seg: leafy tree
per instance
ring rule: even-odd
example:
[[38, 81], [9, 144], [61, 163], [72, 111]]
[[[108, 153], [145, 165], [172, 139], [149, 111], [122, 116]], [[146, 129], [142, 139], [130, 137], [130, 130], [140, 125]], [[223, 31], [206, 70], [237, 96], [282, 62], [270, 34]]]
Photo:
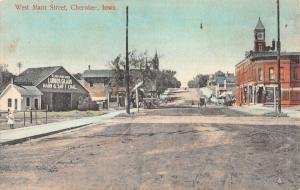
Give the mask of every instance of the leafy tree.
[[201, 88], [206, 86], [207, 84], [208, 78], [209, 80], [209, 75], [205, 75], [199, 74], [195, 76], [192, 80], [188, 81], [188, 87], [191, 88]]
[[13, 74], [9, 72], [4, 70], [0, 70], [0, 92], [5, 89], [8, 84], [10, 83], [12, 78], [13, 78]]
[[163, 71], [159, 71], [157, 79], [157, 90], [159, 94], [163, 93], [167, 88], [180, 88], [181, 86], [181, 82], [177, 80], [176, 76], [175, 78], [176, 72], [177, 71], [169, 70], [161, 70]]
[[[157, 53], [152, 57], [154, 58], [149, 57], [147, 51], [145, 51], [139, 54], [135, 50], [130, 52], [129, 53], [130, 80], [129, 83], [131, 88], [139, 82], [143, 81], [143, 86], [145, 90], [151, 90], [149, 91], [156, 90], [159, 94], [168, 88], [176, 88], [181, 86], [181, 82], [177, 80], [175, 76], [176, 72], [171, 70], [167, 70], [159, 71], [159, 57]], [[118, 55], [115, 59], [110, 62], [110, 65], [113, 71], [113, 78], [111, 82], [112, 86], [125, 86], [125, 58], [120, 55]], [[154, 86], [157, 89], [153, 89]]]
[[75, 74], [72, 75], [78, 80], [82, 80], [81, 79], [82, 74], [80, 73], [77, 73]]
[[[155, 74], [152, 68], [153, 68], [151, 59], [149, 59], [147, 55], [147, 51], [144, 52], [139, 54], [134, 50], [134, 51], [129, 52], [129, 57], [128, 55], [129, 60], [130, 76], [130, 86], [134, 86], [137, 83], [141, 81], [153, 80], [155, 78]], [[118, 55], [112, 62], [111, 60], [110, 67], [112, 68], [113, 72], [113, 80], [111, 81], [112, 85], [117, 86], [124, 86], [125, 82], [125, 58], [120, 55]]]

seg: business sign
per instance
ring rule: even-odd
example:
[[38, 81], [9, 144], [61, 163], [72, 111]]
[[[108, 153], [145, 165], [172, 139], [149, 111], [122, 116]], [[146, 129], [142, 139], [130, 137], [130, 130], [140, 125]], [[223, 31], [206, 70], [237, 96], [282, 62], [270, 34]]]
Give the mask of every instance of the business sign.
[[69, 89], [76, 90], [77, 88], [75, 84], [73, 84], [73, 81], [71, 77], [70, 76], [62, 75], [53, 74], [46, 80], [45, 80], [42, 86], [43, 88], [54, 89]]

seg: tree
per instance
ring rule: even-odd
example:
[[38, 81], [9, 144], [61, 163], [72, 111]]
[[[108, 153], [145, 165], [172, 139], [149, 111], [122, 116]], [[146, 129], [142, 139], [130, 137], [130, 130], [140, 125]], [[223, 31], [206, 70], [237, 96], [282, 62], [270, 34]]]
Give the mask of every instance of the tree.
[[81, 73], [77, 73], [72, 75], [76, 78], [74, 79], [81, 80], [82, 73], [81, 75]]
[[[138, 83], [139, 82], [143, 81], [144, 83], [146, 82], [150, 79], [152, 82], [155, 78], [155, 71], [151, 68], [153, 68], [151, 59], [147, 56], [147, 51], [138, 54], [136, 50], [129, 52], [129, 58], [130, 76], [130, 80], [129, 82], [131, 87]], [[125, 86], [125, 58], [120, 55], [118, 55], [115, 59], [110, 62], [110, 67], [112, 68], [113, 72], [113, 79], [111, 82], [113, 86]]]
[[13, 78], [13, 74], [5, 70], [0, 70], [0, 92], [1, 94], [2, 90], [4, 90], [9, 83], [10, 83], [12, 78]]
[[[153, 57], [153, 58], [149, 57], [147, 51], [138, 54], [136, 50], [129, 52], [130, 77], [130, 87], [132, 87], [139, 82], [143, 81], [143, 87], [146, 91], [150, 91], [155, 90], [160, 94], [161, 93], [168, 88], [176, 88], [181, 86], [181, 82], [177, 80], [175, 76], [176, 72], [171, 70], [167, 70], [159, 71], [159, 57], [157, 51]], [[124, 76], [125, 72], [124, 73], [125, 63], [124, 59], [120, 54], [115, 59], [110, 62], [110, 65], [113, 71], [113, 78], [111, 82], [114, 86], [125, 86], [125, 80]], [[156, 89], [152, 89], [154, 85]]]
[[181, 86], [181, 82], [177, 80], [176, 76], [175, 78], [176, 72], [177, 71], [169, 70], [161, 70], [163, 71], [159, 71], [157, 81], [157, 90], [159, 94], [163, 93], [167, 88], [180, 88]]
[[199, 74], [195, 76], [192, 80], [188, 81], [188, 87], [191, 88], [201, 88], [206, 86], [207, 84], [208, 78], [209, 80], [209, 75], [207, 75]]

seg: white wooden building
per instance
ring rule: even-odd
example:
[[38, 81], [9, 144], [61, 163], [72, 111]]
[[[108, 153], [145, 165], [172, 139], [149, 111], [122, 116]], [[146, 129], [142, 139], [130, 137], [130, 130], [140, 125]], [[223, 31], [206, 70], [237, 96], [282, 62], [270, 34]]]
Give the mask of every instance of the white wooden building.
[[22, 111], [31, 109], [36, 110], [42, 109], [41, 108], [41, 99], [42, 93], [37, 87], [33, 86], [20, 86], [13, 84], [9, 84], [2, 92], [0, 95], [0, 111], [7, 111], [8, 109], [18, 111]]

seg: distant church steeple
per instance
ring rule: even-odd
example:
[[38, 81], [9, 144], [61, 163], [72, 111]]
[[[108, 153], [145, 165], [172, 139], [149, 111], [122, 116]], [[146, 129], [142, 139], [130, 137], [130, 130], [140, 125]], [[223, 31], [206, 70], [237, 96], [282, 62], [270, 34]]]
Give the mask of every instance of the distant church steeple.
[[152, 58], [153, 65], [153, 69], [158, 70], [159, 70], [159, 60], [157, 52], [157, 49], [156, 52], [153, 59]]
[[265, 28], [260, 18], [260, 16], [257, 23], [257, 24], [254, 30], [254, 35], [255, 39], [254, 44], [254, 51], [257, 52], [261, 52], [265, 51], [266, 47], [265, 36]]

